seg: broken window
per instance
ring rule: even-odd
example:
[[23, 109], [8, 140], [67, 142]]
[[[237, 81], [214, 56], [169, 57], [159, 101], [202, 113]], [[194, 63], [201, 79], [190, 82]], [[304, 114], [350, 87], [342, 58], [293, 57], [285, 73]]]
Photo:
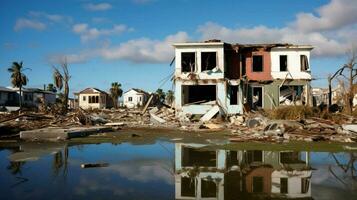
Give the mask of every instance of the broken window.
[[263, 70], [263, 56], [261, 55], [254, 55], [253, 58], [253, 72], [262, 72]]
[[280, 71], [287, 71], [287, 55], [280, 55]]
[[288, 178], [280, 178], [280, 193], [283, 194], [287, 194], [288, 192]]
[[132, 97], [128, 97], [128, 101], [131, 102], [132, 101]]
[[182, 72], [194, 72], [195, 70], [195, 52], [183, 52], [185, 53], [181, 53], [181, 62]]
[[237, 153], [238, 155], [237, 151], [228, 151], [226, 154], [226, 159], [227, 167], [232, 167], [232, 166], [236, 165], [238, 166], [239, 164], [238, 157]]
[[185, 147], [182, 150], [182, 166], [185, 167], [199, 166], [202, 167], [215, 167], [216, 165], [216, 152], [214, 151], [201, 150], [193, 148], [189, 148]]
[[305, 71], [309, 70], [309, 66], [307, 56], [305, 55], [300, 55], [301, 70], [301, 71]]
[[183, 104], [205, 103], [211, 101], [215, 101], [216, 99], [216, 85], [187, 85], [182, 87]]
[[195, 197], [196, 189], [195, 182], [195, 178], [186, 177], [182, 177], [181, 180], [181, 196], [186, 197]]
[[263, 88], [261, 87], [253, 87], [252, 90], [253, 95], [252, 96], [253, 100], [252, 98], [253, 106], [256, 107], [261, 108], [263, 105]]
[[212, 180], [201, 180], [201, 197], [207, 198], [210, 197], [216, 197], [217, 195], [217, 187], [216, 183]]
[[301, 193], [307, 193], [309, 191], [310, 179], [311, 178], [301, 178]]
[[216, 54], [216, 52], [202, 52], [201, 55], [201, 71], [210, 70], [214, 69], [217, 65]]
[[247, 152], [248, 163], [258, 162], [262, 162], [263, 160], [263, 152], [259, 150], [252, 150]]
[[256, 193], [262, 193], [263, 191], [263, 177], [259, 176], [258, 178], [258, 176], [254, 176], [253, 179], [253, 192]]
[[230, 101], [230, 105], [238, 105], [238, 86], [229, 86]]
[[285, 164], [292, 164], [305, 163], [304, 161], [300, 159], [300, 155], [299, 152], [280, 152], [280, 163]]

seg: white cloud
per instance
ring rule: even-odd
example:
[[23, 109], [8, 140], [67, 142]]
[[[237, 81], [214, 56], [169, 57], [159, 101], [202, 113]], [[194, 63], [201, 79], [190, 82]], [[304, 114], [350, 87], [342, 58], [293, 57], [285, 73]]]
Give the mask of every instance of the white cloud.
[[172, 185], [174, 182], [174, 178], [172, 172], [168, 171], [172, 169], [171, 164], [168, 160], [152, 159], [145, 159], [141, 160], [130, 160], [121, 162], [118, 164], [114, 164], [104, 169], [107, 172], [115, 172], [128, 179], [128, 180], [140, 182], [144, 183], [152, 181], [162, 181], [168, 184]]
[[[120, 59], [125, 60], [136, 63], [168, 63], [173, 58], [174, 54], [172, 44], [176, 42], [183, 42], [188, 41], [189, 38], [186, 32], [177, 32], [176, 34], [170, 35], [162, 40], [154, 40], [147, 38], [141, 38], [127, 41], [116, 46], [110, 46], [106, 44], [96, 49], [88, 49], [84, 50], [79, 53], [71, 54], [61, 54], [53, 55], [49, 56], [49, 61], [55, 63], [62, 59], [66, 56], [68, 63], [81, 63], [85, 62], [90, 59], [95, 58], [101, 58], [105, 60], [115, 60]], [[79, 33], [87, 31], [87, 26], [83, 24], [81, 25], [77, 25], [73, 30]]]
[[103, 48], [99, 51], [99, 55], [103, 58], [108, 60], [115, 59], [119, 59], [128, 60], [132, 62], [141, 63], [147, 62], [148, 63], [162, 63], [169, 62], [173, 58], [174, 54], [172, 44], [176, 42], [183, 42], [188, 40], [188, 35], [184, 32], [179, 32], [175, 34], [167, 36], [164, 40], [154, 40], [146, 38], [135, 39], [121, 44], [119, 46], [107, 48]]
[[72, 23], [73, 20], [72, 17], [64, 15], [56, 14], [50, 14], [45, 12], [35, 11], [30, 11], [29, 14], [30, 17], [37, 18], [45, 19], [51, 22], [56, 23], [64, 22], [65, 23]]
[[[221, 39], [222, 41], [234, 43], [279, 43], [310, 44], [314, 46], [313, 54], [316, 56], [338, 56], [345, 55], [345, 53], [352, 45], [357, 43], [357, 8], [357, 1], [353, 0], [333, 0], [327, 4], [322, 6], [317, 9], [317, 15], [313, 13], [301, 13], [296, 15], [296, 19], [290, 22], [284, 27], [269, 27], [262, 25], [251, 27], [239, 27], [235, 28], [223, 26], [213, 22], [208, 22], [203, 24], [196, 29], [199, 34], [199, 40], [216, 39]], [[83, 62], [92, 58], [101, 58], [105, 60], [110, 60], [119, 59], [139, 63], [166, 63], [170, 61], [174, 55], [174, 50], [171, 45], [176, 42], [184, 42], [189, 40], [189, 35], [185, 32], [177, 32], [176, 34], [170, 35], [161, 40], [154, 40], [146, 37], [129, 40], [118, 45], [109, 45], [95, 49], [85, 50], [77, 54], [69, 54], [70, 60]], [[78, 24], [73, 27], [73, 31], [81, 37], [82, 41], [94, 39], [102, 35], [111, 35], [125, 31], [129, 28], [120, 27], [111, 29], [101, 29], [91, 28], [86, 24]]]
[[112, 9], [112, 5], [108, 3], [100, 3], [96, 4], [90, 3], [88, 4], [87, 4], [84, 6], [87, 10], [92, 11], [104, 11]]
[[91, 28], [85, 23], [80, 23], [82, 24], [77, 24], [73, 25], [72, 29], [74, 33], [80, 35], [81, 41], [84, 42], [95, 39], [99, 37], [104, 36], [116, 35], [120, 34], [124, 32], [133, 31], [133, 29], [132, 28], [128, 28], [127, 26], [122, 24], [116, 25], [115, 25], [110, 29], [105, 29]]
[[15, 24], [14, 29], [15, 31], [19, 31], [23, 29], [33, 29], [35, 30], [42, 31], [46, 29], [46, 25], [43, 23], [39, 21], [30, 19], [22, 18], [19, 19], [18, 18]]
[[317, 31], [332, 30], [346, 26], [351, 24], [355, 24], [357, 19], [357, 4], [356, 0], [332, 0], [331, 2], [317, 9], [317, 16], [312, 13], [299, 13], [295, 22], [292, 23], [292, 26], [301, 31]]
[[219, 25], [219, 24], [208, 22], [198, 27], [197, 31], [201, 34], [201, 40], [216, 38], [224, 41], [238, 43], [267, 43], [276, 42], [299, 44], [312, 44], [315, 48], [312, 52], [318, 56], [337, 56], [344, 55], [347, 49], [351, 48], [351, 44], [356, 43], [357, 41], [356, 37], [354, 36], [357, 32], [357, 1], [353, 0], [332, 0], [331, 2], [317, 9], [318, 17], [312, 13], [301, 13], [297, 14], [296, 19], [288, 24], [287, 26], [281, 28], [267, 27], [262, 25], [248, 28], [231, 28]]

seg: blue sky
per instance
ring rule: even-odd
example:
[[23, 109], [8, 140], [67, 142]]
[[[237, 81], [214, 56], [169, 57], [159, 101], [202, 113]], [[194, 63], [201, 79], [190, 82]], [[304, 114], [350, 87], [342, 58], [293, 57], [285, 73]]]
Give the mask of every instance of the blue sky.
[[[155, 91], [161, 84], [162, 80], [169, 76], [174, 70], [168, 65], [173, 57], [174, 50], [171, 46], [172, 42], [199, 41], [211, 38], [218, 38], [226, 42], [249, 43], [274, 42], [287, 42], [299, 44], [311, 44], [315, 46], [311, 61], [313, 77], [319, 79], [313, 82], [313, 86], [326, 86], [325, 77], [345, 61], [344, 52], [357, 42], [357, 0], [310, 0], [288, 1], [284, 0], [264, 1], [255, 0], [245, 1], [227, 0], [223, 1], [183, 0], [106, 0], [102, 1], [86, 0], [63, 0], [59, 1], [45, 0], [2, 0], [0, 8], [0, 86], [10, 86], [8, 69], [13, 61], [23, 61], [25, 66], [33, 70], [25, 72], [29, 79], [29, 86], [39, 87], [52, 82], [52, 65], [56, 65], [64, 56], [69, 61], [72, 78], [70, 84], [72, 93], [88, 87], [95, 87], [106, 90], [110, 87], [110, 82], [119, 81], [125, 90], [134, 87]], [[166, 90], [172, 88], [172, 83], [169, 81], [161, 87]]]

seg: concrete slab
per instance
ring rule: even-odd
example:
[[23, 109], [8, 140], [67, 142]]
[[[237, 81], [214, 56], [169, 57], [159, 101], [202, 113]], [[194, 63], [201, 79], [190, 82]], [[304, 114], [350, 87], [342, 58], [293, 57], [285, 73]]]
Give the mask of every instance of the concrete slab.
[[208, 121], [214, 117], [219, 111], [220, 110], [218, 105], [216, 105], [210, 109], [206, 114], [204, 114], [200, 120], [200, 121], [204, 122]]
[[83, 127], [65, 128], [49, 127], [51, 128], [46, 128], [33, 130], [29, 131], [21, 131], [20, 134], [20, 139], [27, 140], [66, 140], [71, 138], [80, 137], [85, 137], [89, 135], [104, 132], [108, 132], [113, 130], [109, 127]]

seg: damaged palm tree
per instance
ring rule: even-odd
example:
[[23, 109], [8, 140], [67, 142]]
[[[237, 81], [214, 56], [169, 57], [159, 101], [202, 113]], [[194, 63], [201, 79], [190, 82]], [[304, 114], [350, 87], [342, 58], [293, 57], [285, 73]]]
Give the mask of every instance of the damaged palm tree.
[[64, 90], [63, 97], [60, 99], [61, 103], [61, 110], [62, 114], [68, 113], [67, 112], [68, 106], [69, 86], [69, 81], [71, 77], [69, 73], [67, 61], [65, 58], [61, 63], [60, 66], [60, 68], [53, 66], [54, 71], [53, 75], [54, 81], [55, 86], [61, 91], [64, 85]]
[[26, 76], [23, 72], [25, 70], [30, 68], [23, 68], [23, 62], [13, 62], [12, 66], [9, 69], [8, 67], [8, 72], [12, 73], [11, 74], [11, 82], [13, 86], [19, 88], [19, 101], [20, 111], [22, 108], [22, 87], [27, 85], [28, 80]]
[[353, 101], [355, 94], [354, 86], [356, 78], [357, 78], [357, 48], [355, 47], [350, 49], [347, 53], [348, 57], [348, 59], [347, 63], [342, 66], [341, 68], [336, 71], [334, 75], [328, 77], [329, 87], [329, 106], [331, 106], [332, 102], [332, 94], [331, 83], [334, 78], [338, 76], [343, 78], [345, 79], [343, 80], [347, 82], [348, 88], [344, 95], [343, 93], [345, 104], [347, 107], [349, 115], [350, 114], [352, 114], [353, 108]]

